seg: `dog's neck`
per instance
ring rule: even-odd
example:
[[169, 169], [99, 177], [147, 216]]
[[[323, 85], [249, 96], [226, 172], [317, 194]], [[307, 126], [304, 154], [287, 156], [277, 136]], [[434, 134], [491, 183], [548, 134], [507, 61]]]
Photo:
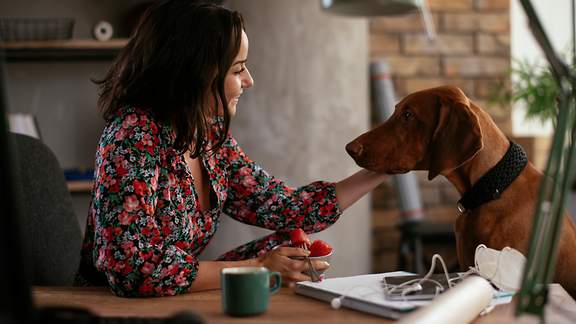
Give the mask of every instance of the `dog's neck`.
[[472, 104], [471, 106], [475, 111], [478, 116], [482, 131], [482, 135], [483, 147], [474, 157], [457, 168], [443, 175], [454, 185], [461, 195], [468, 191], [478, 180], [498, 163], [507, 152], [509, 145], [509, 140], [502, 131], [498, 128], [489, 115], [479, 108]]

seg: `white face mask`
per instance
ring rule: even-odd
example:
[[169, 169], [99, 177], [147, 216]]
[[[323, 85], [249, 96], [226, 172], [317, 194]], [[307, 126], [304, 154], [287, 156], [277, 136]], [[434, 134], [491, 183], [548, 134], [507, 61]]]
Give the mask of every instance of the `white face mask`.
[[479, 274], [486, 279], [502, 290], [508, 292], [516, 292], [520, 289], [523, 272], [526, 259], [522, 253], [510, 247], [506, 247], [500, 251], [487, 247], [482, 244], [476, 248], [475, 257], [475, 267]]

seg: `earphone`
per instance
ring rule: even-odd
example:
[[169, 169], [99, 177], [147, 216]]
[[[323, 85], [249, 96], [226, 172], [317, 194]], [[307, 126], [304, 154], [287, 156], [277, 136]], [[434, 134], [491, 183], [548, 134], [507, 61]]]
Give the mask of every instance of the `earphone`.
[[344, 295], [341, 296], [336, 298], [333, 298], [330, 303], [331, 307], [334, 309], [339, 309], [342, 305], [342, 300], [344, 297]]
[[403, 293], [406, 294], [413, 292], [421, 291], [423, 289], [422, 285], [418, 282], [416, 283], [408, 286], [404, 289]]

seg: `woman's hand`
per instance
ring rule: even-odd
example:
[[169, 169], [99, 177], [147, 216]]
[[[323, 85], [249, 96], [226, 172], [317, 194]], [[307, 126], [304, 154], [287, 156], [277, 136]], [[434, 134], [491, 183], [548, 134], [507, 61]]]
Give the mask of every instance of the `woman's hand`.
[[[291, 257], [304, 257], [309, 255], [309, 251], [299, 248], [294, 247], [280, 246], [268, 252], [259, 258], [261, 264], [272, 271], [280, 272], [282, 279], [284, 285], [293, 286], [295, 282], [302, 281], [311, 280], [311, 277], [301, 272], [308, 270], [309, 266], [305, 260], [299, 260], [289, 258]], [[318, 270], [326, 270], [330, 265], [324, 261], [312, 261], [314, 268]]]

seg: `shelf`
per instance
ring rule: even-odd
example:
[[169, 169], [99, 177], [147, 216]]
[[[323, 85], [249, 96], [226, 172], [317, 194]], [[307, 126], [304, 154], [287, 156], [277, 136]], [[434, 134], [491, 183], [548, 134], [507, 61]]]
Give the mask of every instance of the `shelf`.
[[105, 41], [74, 39], [76, 40], [27, 41], [12, 41], [6, 42], [1, 46], [6, 52], [6, 61], [11, 62], [40, 61], [58, 61], [81, 60], [112, 60], [117, 54], [127, 43], [129, 39], [116, 39]]
[[72, 193], [90, 193], [93, 187], [93, 181], [79, 180], [75, 181], [67, 181], [68, 190]]

